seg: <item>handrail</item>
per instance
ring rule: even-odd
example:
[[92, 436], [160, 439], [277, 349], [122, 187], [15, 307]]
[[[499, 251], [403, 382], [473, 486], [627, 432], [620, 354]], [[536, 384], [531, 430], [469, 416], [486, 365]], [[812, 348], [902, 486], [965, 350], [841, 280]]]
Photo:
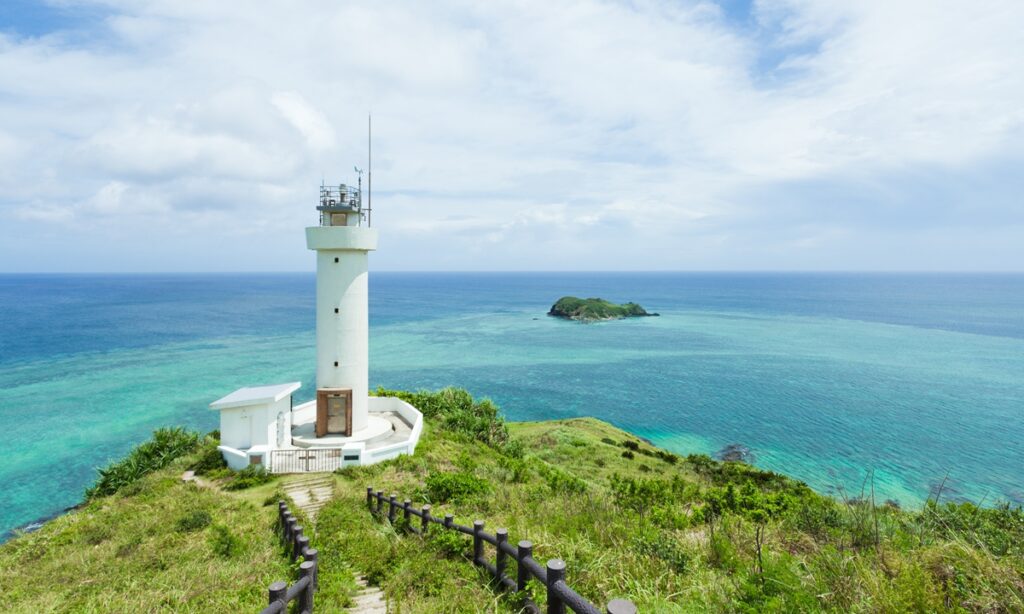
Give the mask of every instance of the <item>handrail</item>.
[[318, 587], [318, 550], [309, 547], [309, 538], [303, 534], [304, 530], [282, 499], [278, 503], [278, 526], [281, 532], [281, 539], [288, 552], [290, 560], [294, 562], [300, 557], [304, 560], [299, 566], [300, 578], [290, 586], [286, 582], [278, 581], [268, 587], [269, 603], [259, 614], [279, 614], [287, 612], [288, 604], [294, 601], [299, 604], [298, 611], [304, 614], [314, 614], [314, 594]]
[[[622, 599], [614, 599], [607, 604], [606, 609], [602, 611], [573, 590], [565, 581], [566, 563], [559, 559], [551, 559], [543, 566], [533, 558], [533, 544], [526, 540], [520, 541], [515, 548], [509, 542], [507, 529], [497, 529], [494, 535], [484, 532], [484, 520], [475, 520], [472, 527], [456, 524], [452, 515], [448, 513], [441, 519], [431, 515], [431, 505], [424, 505], [417, 511], [408, 498], [399, 504], [394, 493], [386, 498], [383, 491], [374, 491], [373, 487], [367, 487], [366, 504], [373, 515], [383, 518], [385, 513], [389, 523], [394, 524], [400, 509], [408, 530], [422, 536], [426, 536], [432, 523], [473, 537], [473, 564], [485, 569], [499, 588], [519, 592], [524, 591], [529, 580], [533, 578], [545, 585], [547, 597], [546, 613], [551, 614], [565, 614], [566, 608], [578, 614], [637, 614], [638, 610], [632, 602]], [[484, 543], [493, 545], [496, 551], [494, 564], [484, 558]], [[517, 569], [515, 579], [505, 574], [509, 557], [515, 561]], [[539, 614], [539, 607], [526, 597], [526, 610]], [[411, 521], [412, 517], [420, 518], [419, 528]]]

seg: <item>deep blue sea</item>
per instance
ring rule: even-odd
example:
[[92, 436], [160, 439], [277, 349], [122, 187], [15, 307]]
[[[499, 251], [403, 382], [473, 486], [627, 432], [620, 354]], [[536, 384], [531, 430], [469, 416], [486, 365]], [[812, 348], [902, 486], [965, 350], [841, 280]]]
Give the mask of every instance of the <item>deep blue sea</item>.
[[[971, 274], [431, 273], [371, 273], [371, 387], [428, 388], [456, 385], [497, 401], [512, 421], [594, 415], [680, 453], [711, 453], [736, 442], [752, 449], [756, 465], [798, 477], [822, 492], [857, 494], [872, 471], [876, 496], [918, 506], [948, 474], [943, 496], [991, 503], [1024, 498], [1024, 275]], [[122, 454], [160, 425], [181, 425], [204, 430], [216, 428], [219, 418], [207, 404], [240, 386], [302, 380], [301, 399], [313, 398], [315, 275], [305, 274], [59, 275], [0, 275], [0, 418], [4, 424], [0, 476], [6, 495], [0, 510], [0, 533], [76, 504], [100, 465]], [[552, 301], [565, 294], [638, 302], [662, 317], [584, 325], [544, 316]]]

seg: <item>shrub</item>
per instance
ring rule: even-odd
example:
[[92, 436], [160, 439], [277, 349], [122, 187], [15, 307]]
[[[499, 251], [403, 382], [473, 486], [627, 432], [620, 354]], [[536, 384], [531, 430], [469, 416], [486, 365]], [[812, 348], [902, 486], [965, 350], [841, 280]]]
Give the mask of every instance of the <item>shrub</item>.
[[242, 541], [236, 536], [226, 527], [222, 525], [214, 525], [210, 539], [210, 544], [214, 554], [222, 558], [231, 558], [239, 554], [242, 549]]
[[175, 526], [177, 532], [182, 533], [187, 533], [202, 530], [211, 524], [212, 518], [210, 514], [204, 510], [195, 510], [186, 514], [178, 519]]
[[86, 490], [85, 496], [87, 500], [103, 496], [109, 496], [146, 475], [166, 466], [176, 459], [193, 451], [199, 440], [198, 433], [178, 427], [157, 429], [149, 440], [133, 448], [125, 457], [98, 470], [99, 476], [94, 485]]
[[546, 482], [552, 491], [561, 493], [580, 494], [586, 492], [587, 488], [586, 482], [567, 472], [550, 465], [544, 463], [539, 466], [539, 472]]
[[616, 446], [619, 444], [614, 440], [608, 437], [604, 437], [600, 440], [604, 443], [612, 446]]
[[434, 472], [426, 478], [426, 490], [431, 501], [435, 503], [454, 502], [464, 501], [475, 496], [488, 493], [490, 489], [488, 482], [469, 473], [461, 472], [454, 473]]
[[624, 458], [631, 460], [635, 457], [634, 456], [633, 452], [629, 450], [626, 450], [622, 452], [621, 456]]
[[661, 532], [653, 536], [635, 539], [633, 543], [635, 549], [640, 553], [660, 559], [667, 563], [672, 570], [680, 574], [685, 573], [692, 557], [674, 541]]
[[465, 555], [468, 548], [468, 540], [455, 531], [443, 529], [432, 529], [429, 535], [429, 541], [435, 545], [439, 550], [447, 556], [456, 557]]
[[274, 479], [274, 476], [266, 471], [264, 467], [260, 465], [250, 465], [235, 473], [232, 479], [224, 486], [225, 490], [233, 491], [242, 490], [252, 487], [268, 483]]
[[640, 447], [638, 442], [629, 440], [625, 440], [621, 445], [629, 450], [635, 451], [639, 451]]
[[445, 429], [483, 442], [493, 447], [501, 448], [507, 443], [509, 438], [506, 424], [497, 406], [487, 398], [476, 402], [468, 391], [459, 388], [449, 387], [436, 392], [426, 391], [409, 392], [378, 388], [374, 395], [399, 398], [411, 404], [421, 411], [426, 418], [440, 419], [441, 427]]
[[219, 469], [225, 468], [227, 466], [220, 451], [216, 448], [219, 444], [219, 440], [207, 435], [201, 442], [199, 448], [199, 458], [189, 466], [189, 469], [200, 475], [207, 475]]

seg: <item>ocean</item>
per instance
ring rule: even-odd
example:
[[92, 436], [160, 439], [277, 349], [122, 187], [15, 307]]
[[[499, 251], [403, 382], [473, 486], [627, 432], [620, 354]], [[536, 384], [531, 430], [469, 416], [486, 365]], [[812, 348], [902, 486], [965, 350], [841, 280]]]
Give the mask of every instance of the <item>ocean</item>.
[[[370, 385], [409, 389], [459, 386], [496, 401], [511, 421], [596, 416], [676, 452], [714, 454], [731, 443], [748, 447], [758, 467], [786, 473], [827, 494], [859, 496], [870, 474], [877, 500], [892, 499], [907, 507], [919, 506], [945, 479], [942, 499], [1024, 503], [1024, 274], [615, 273], [371, 273], [370, 280]], [[0, 513], [0, 534], [77, 504], [98, 467], [118, 457], [160, 425], [182, 425], [205, 431], [218, 427], [218, 417], [207, 404], [241, 386], [302, 380], [297, 401], [314, 397], [314, 274], [61, 275], [0, 275], [0, 417], [4, 423], [0, 475], [6, 494]], [[567, 294], [637, 302], [662, 316], [583, 325], [545, 316], [554, 300]]]

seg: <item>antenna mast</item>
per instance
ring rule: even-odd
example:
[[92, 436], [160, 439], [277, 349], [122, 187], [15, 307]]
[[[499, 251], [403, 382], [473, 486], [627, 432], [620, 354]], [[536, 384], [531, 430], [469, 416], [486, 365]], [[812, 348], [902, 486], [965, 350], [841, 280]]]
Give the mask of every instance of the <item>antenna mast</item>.
[[372, 227], [372, 115], [368, 113], [368, 205], [367, 209], [368, 215], [368, 226]]

